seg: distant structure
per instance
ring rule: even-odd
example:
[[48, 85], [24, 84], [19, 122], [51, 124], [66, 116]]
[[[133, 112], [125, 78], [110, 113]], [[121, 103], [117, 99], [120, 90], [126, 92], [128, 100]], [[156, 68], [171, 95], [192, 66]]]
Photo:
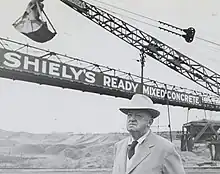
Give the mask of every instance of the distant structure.
[[203, 120], [193, 121], [186, 123], [182, 126], [181, 145], [181, 151], [191, 151], [193, 150], [194, 144], [198, 143], [203, 144], [207, 144], [211, 154], [211, 159], [220, 161], [220, 121], [216, 121], [212, 120], [202, 119]]

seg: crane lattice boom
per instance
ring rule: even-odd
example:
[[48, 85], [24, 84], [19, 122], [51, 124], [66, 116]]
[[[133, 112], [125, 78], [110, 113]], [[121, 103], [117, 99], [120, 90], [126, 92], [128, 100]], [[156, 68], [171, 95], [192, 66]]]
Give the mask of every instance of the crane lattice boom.
[[100, 26], [126, 42], [139, 50], [144, 54], [148, 55], [153, 58], [179, 73], [191, 80], [202, 86], [215, 94], [220, 95], [220, 75], [208, 68], [190, 58], [153, 37], [143, 31], [112, 15], [100, 9], [93, 5], [81, 0], [61, 0], [61, 1], [87, 18], [94, 22]]

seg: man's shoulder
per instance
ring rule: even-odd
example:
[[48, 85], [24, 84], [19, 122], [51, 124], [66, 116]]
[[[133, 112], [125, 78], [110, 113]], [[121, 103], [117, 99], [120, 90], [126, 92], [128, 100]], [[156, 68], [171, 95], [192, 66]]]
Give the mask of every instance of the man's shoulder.
[[174, 144], [167, 139], [161, 136], [156, 134], [157, 133], [150, 133], [153, 135], [150, 135], [154, 138], [152, 138], [155, 144], [155, 145], [159, 145], [156, 147], [160, 147], [162, 149], [171, 150], [175, 148], [175, 144]]
[[128, 141], [129, 137], [128, 135], [127, 137], [126, 137], [115, 143], [115, 146], [118, 146]]

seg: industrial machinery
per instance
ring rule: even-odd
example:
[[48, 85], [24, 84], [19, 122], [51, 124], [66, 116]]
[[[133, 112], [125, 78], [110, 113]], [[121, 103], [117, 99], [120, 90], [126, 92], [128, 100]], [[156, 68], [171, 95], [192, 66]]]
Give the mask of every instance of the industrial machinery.
[[[211, 99], [211, 102], [199, 104], [201, 99], [197, 100], [195, 95], [192, 100], [197, 101], [196, 108], [217, 110], [218, 102], [212, 102], [219, 100], [220, 92], [220, 75], [212, 70], [185, 55], [167, 45], [143, 31], [135, 27], [105, 11], [91, 4], [81, 0], [60, 0], [65, 4], [88, 19], [90, 20], [140, 51], [141, 58], [140, 60], [142, 68], [141, 77], [138, 78], [137, 83], [139, 83], [137, 90], [133, 91], [126, 91], [126, 89], [119, 89], [118, 85], [108, 88], [102, 84], [98, 86], [96, 84], [88, 85], [87, 81], [80, 82], [75, 79], [73, 81], [66, 83], [61, 82], [59, 86], [87, 91], [122, 97], [129, 98], [136, 92], [146, 94], [153, 98], [155, 103], [176, 105], [190, 108], [194, 108], [195, 105], [186, 105], [180, 102], [173, 102], [168, 94], [168, 85], [164, 84], [161, 89], [165, 90], [163, 97], [149, 95], [154, 92], [147, 93], [143, 75], [143, 69], [145, 61], [145, 56], [147, 55], [177, 72], [198, 84], [202, 86], [206, 89], [216, 94], [215, 99], [211, 98], [206, 94], [207, 98], [204, 100]], [[214, 142], [215, 141], [219, 141], [219, 135], [217, 134], [218, 124], [213, 122], [203, 120], [203, 121], [197, 123], [193, 122], [184, 124], [183, 127], [182, 143], [181, 148], [183, 150], [192, 150], [194, 143], [206, 141]], [[183, 36], [187, 42], [192, 42], [195, 32], [191, 27], [189, 30], [185, 30], [186, 34]], [[95, 67], [100, 70], [101, 73], [108, 72], [116, 71], [108, 68], [101, 72], [101, 66], [99, 65], [91, 64]], [[53, 81], [57, 78], [55, 78], [50, 82], [44, 79], [43, 83], [55, 85]], [[53, 52], [49, 52], [45, 55], [60, 55]], [[120, 77], [116, 75], [116, 81], [120, 84]], [[196, 96], [204, 96], [204, 94], [198, 92]], [[176, 89], [173, 85], [172, 91], [176, 91]], [[182, 99], [181, 94], [180, 95], [176, 98]], [[84, 87], [79, 85], [86, 84]], [[99, 87], [96, 90], [94, 86]], [[40, 78], [38, 77], [38, 83]], [[152, 81], [148, 79], [148, 82]]]
[[[90, 62], [74, 57], [36, 47], [4, 38], [0, 38], [0, 77], [16, 80], [21, 80], [41, 84], [43, 84], [72, 89], [101, 94], [130, 99], [134, 93], [141, 93], [141, 81], [142, 77], [126, 72], [102, 65]], [[143, 85], [144, 93], [152, 98], [155, 103], [165, 105], [169, 102], [169, 105], [213, 111], [220, 111], [220, 99], [219, 97], [202, 92], [181, 87], [162, 83], [158, 81], [147, 78], [143, 78]]]
[[[140, 61], [143, 68], [145, 60], [144, 59], [144, 55], [147, 55], [162, 63], [177, 72], [200, 85], [212, 92], [220, 96], [220, 75], [217, 73], [190, 58], [174, 49], [155, 38], [137, 28], [114, 16], [93, 5], [81, 0], [60, 0], [64, 3], [76, 11], [103, 28], [129, 44], [134, 47], [138, 49], [141, 53], [141, 57]], [[210, 136], [215, 139], [210, 140], [218, 141], [219, 139], [216, 130], [219, 126], [213, 123], [208, 122], [206, 123], [200, 123], [205, 128], [201, 128], [201, 126], [192, 124], [194, 123], [184, 125], [183, 127], [187, 128], [187, 131], [190, 132], [190, 136], [183, 134], [182, 139], [182, 150], [184, 150], [187, 146], [189, 150], [191, 150], [195, 142], [206, 139]], [[212, 133], [209, 133], [208, 136], [204, 132], [210, 132], [210, 129]], [[195, 33], [192, 29], [193, 35], [190, 35], [193, 37]], [[143, 69], [142, 73], [143, 76]]]
[[220, 121], [201, 119], [203, 120], [193, 121], [189, 122], [184, 124], [182, 127], [181, 146], [181, 150], [184, 151], [193, 151], [194, 145], [197, 144], [207, 144], [210, 150], [211, 154], [212, 160], [220, 160]]
[[[49, 41], [56, 35], [56, 31], [48, 17], [43, 9], [44, 5], [42, 2], [45, 0], [31, 0], [28, 5], [23, 15], [16, 20], [13, 24], [14, 28], [31, 39], [37, 42], [43, 43]], [[50, 31], [49, 27], [53, 28], [52, 29], [52, 31]]]
[[139, 50], [142, 54], [147, 55], [162, 63], [175, 71], [186, 77], [200, 85], [214, 93], [220, 96], [220, 75], [208, 68], [197, 62], [185, 55], [167, 45], [143, 31], [114, 16], [91, 4], [81, 0], [60, 0], [64, 3], [70, 7], [77, 12], [81, 14], [101, 27], [110, 32], [116, 36], [129, 44]]
[[[91, 4], [81, 0], [59, 0], [70, 7], [77, 12], [81, 14], [98, 25], [116, 36], [126, 42], [140, 51], [141, 57], [140, 61], [143, 68], [145, 60], [145, 56], [147, 55], [162, 63], [177, 72], [200, 85], [214, 93], [220, 96], [220, 75], [208, 68], [176, 50], [165, 44], [152, 36], [120, 19]], [[193, 28], [186, 29], [186, 34], [182, 36], [190, 42], [191, 40], [192, 42], [195, 32]], [[43, 0], [34, 0], [40, 2]], [[143, 84], [143, 78], [142, 81]]]

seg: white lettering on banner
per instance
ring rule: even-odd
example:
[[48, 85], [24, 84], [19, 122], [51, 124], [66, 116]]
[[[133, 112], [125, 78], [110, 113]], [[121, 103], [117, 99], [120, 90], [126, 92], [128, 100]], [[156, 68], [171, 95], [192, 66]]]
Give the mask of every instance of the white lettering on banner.
[[152, 95], [156, 96], [156, 88], [152, 88]]
[[74, 77], [75, 80], [79, 80], [79, 76], [82, 74], [83, 70], [81, 68], [77, 73], [75, 69], [76, 68], [70, 67], [70, 68], [73, 73]]
[[86, 79], [85, 80], [86, 82], [91, 83], [95, 83], [95, 73], [91, 72], [85, 72]]
[[[86, 69], [82, 68], [81, 69], [76, 67], [66, 65], [55, 62], [40, 59], [32, 56], [28, 56], [21, 54], [20, 54], [13, 52], [8, 52], [4, 54], [4, 58], [3, 65], [12, 68], [16, 68], [23, 69], [31, 71], [33, 71], [54, 76], [62, 77], [63, 78], [76, 80], [80, 80], [80, 77], [84, 72], [84, 76], [81, 80], [85, 80], [85, 82], [91, 83], [95, 83], [96, 81], [96, 73], [94, 72], [86, 71]], [[130, 84], [126, 84], [129, 89], [132, 85]]]
[[209, 98], [203, 97], [202, 100], [204, 103], [213, 104], [220, 105], [220, 101], [219, 98]]
[[34, 66], [34, 71], [39, 72], [39, 59], [35, 59], [34, 61], [30, 61], [29, 58], [30, 57], [24, 56], [24, 69], [28, 70], [29, 69], [29, 65], [30, 65]]
[[[6, 52], [4, 55], [4, 61], [2, 61], [2, 65], [6, 67], [23, 69], [37, 72], [49, 75], [61, 77], [67, 79], [80, 80], [83, 82], [91, 83], [96, 83], [97, 80], [97, 84], [105, 87], [114, 88], [136, 93], [138, 88], [139, 83], [134, 82], [129, 80], [123, 79], [117, 77], [109, 76], [101, 73], [99, 77], [104, 79], [95, 79], [98, 72], [88, 71], [84, 68], [75, 67], [67, 64], [62, 64], [58, 62], [40, 59], [32, 56], [28, 56], [23, 54], [19, 54], [15, 52]], [[166, 93], [165, 89], [149, 86], [144, 85], [144, 94], [157, 98], [164, 99], [166, 94], [169, 100], [172, 101], [187, 103], [192, 104], [196, 104], [201, 105], [200, 96], [192, 95], [185, 93], [169, 90]], [[99, 84], [101, 82], [104, 84]]]
[[[171, 97], [171, 94], [169, 90], [167, 93], [167, 97], [170, 101]], [[166, 93], [166, 92], [165, 91], [165, 93]]]
[[[194, 96], [189, 94], [185, 94], [173, 91], [168, 90], [167, 93], [167, 96], [169, 100], [172, 100], [182, 102], [196, 104], [200, 104], [199, 99], [199, 97], [198, 96]], [[144, 86], [143, 90], [144, 94], [155, 97], [160, 98], [164, 98], [166, 93], [166, 91], [164, 89], [156, 88], [157, 87]]]
[[109, 76], [105, 76], [104, 74], [103, 81], [103, 85], [106, 86], [111, 87], [110, 83], [111, 81], [111, 80]]
[[21, 66], [21, 63], [19, 59], [22, 57], [18, 54], [9, 52], [4, 54], [5, 61], [2, 63], [5, 65], [12, 68], [17, 68]]
[[176, 100], [181, 101], [180, 98], [180, 93], [176, 93]]
[[160, 90], [158, 88], [156, 91], [156, 96], [159, 97], [160, 97]]
[[181, 100], [184, 101], [184, 94], [181, 94]]
[[185, 101], [188, 102], [188, 97], [189, 96], [185, 95]]
[[108, 87], [120, 89], [128, 91], [136, 92], [137, 91], [138, 83], [136, 84], [133, 82], [128, 81], [124, 79], [122, 79], [115, 77], [111, 77], [104, 75], [103, 78], [103, 85]]
[[118, 88], [117, 83], [117, 81], [118, 79], [114, 77], [110, 78], [112, 79], [112, 87], [114, 88]]
[[199, 97], [195, 97], [196, 99], [196, 103], [201, 103], [199, 101]]
[[125, 89], [125, 87], [123, 81], [119, 81], [118, 88]]
[[60, 76], [59, 69], [60, 68], [60, 64], [51, 62], [49, 62], [49, 74], [51, 75]]
[[70, 79], [73, 77], [71, 75], [67, 74], [67, 67], [64, 65], [62, 68], [62, 77]]
[[188, 100], [191, 104], [192, 100], [192, 97], [190, 96], [188, 96]]
[[129, 81], [125, 81], [125, 89], [129, 91], [132, 89], [132, 86], [130, 82]]
[[172, 99], [176, 100], [176, 95], [173, 91], [171, 95]]
[[161, 96], [161, 98], [164, 98], [166, 93], [165, 90], [163, 90], [157, 89], [160, 90], [160, 94], [161, 94], [159, 97]]
[[137, 84], [131, 83], [133, 87], [133, 92], [136, 92], [137, 90], [138, 84], [136, 83]]
[[46, 61], [42, 61], [42, 73], [46, 73], [47, 63]]

